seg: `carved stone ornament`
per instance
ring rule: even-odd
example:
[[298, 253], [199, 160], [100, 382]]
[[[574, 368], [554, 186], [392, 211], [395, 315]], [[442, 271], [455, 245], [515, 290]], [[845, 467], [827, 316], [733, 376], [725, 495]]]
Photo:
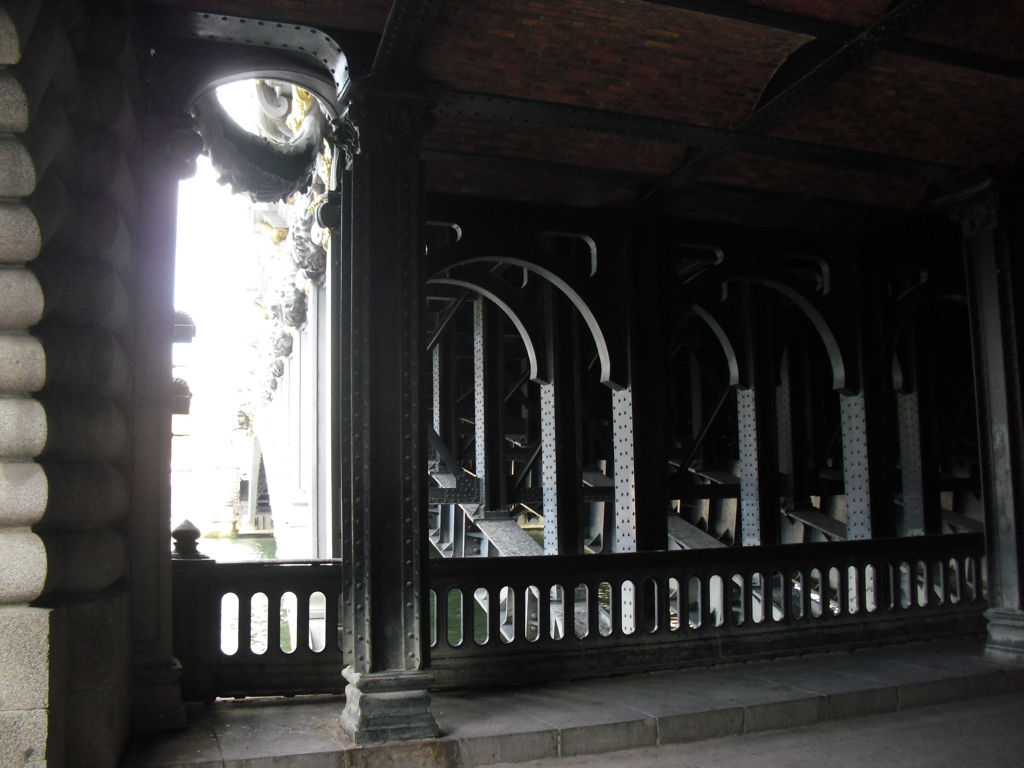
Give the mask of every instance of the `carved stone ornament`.
[[171, 396], [171, 410], [172, 414], [181, 415], [188, 415], [190, 412], [190, 406], [193, 395], [187, 381], [181, 378], [176, 377], [172, 379]]
[[256, 383], [253, 393], [254, 401], [243, 404], [239, 412], [249, 414], [244, 424], [240, 419], [239, 428], [250, 431], [260, 405], [267, 405], [273, 400], [280, 378], [285, 374], [285, 362], [293, 353], [296, 332], [300, 331], [307, 319], [308, 302], [305, 290], [297, 282], [302, 276], [289, 270], [282, 273], [272, 291], [272, 300], [265, 308], [266, 320], [260, 329], [255, 345], [262, 362], [255, 371]]
[[344, 170], [351, 171], [354, 157], [360, 153], [359, 135], [360, 136], [359, 128], [350, 121], [346, 115], [332, 123], [334, 133], [333, 137], [335, 145], [344, 152], [345, 160]]
[[[325, 191], [320, 180], [316, 179], [310, 192], [297, 195], [289, 209], [288, 226], [288, 237], [285, 242], [287, 253], [293, 265], [307, 278], [318, 282], [322, 280], [326, 270], [326, 251], [322, 243], [313, 241], [316, 203], [324, 198]], [[298, 328], [305, 320], [290, 324]]]
[[957, 202], [951, 206], [948, 213], [951, 219], [961, 225], [965, 237], [984, 230], [995, 229], [998, 225], [999, 195], [997, 191], [989, 189], [981, 193]]
[[153, 118], [146, 121], [144, 128], [144, 166], [147, 172], [169, 175], [180, 180], [193, 177], [197, 170], [196, 160], [203, 150], [203, 139], [187, 121], [183, 120]]
[[200, 98], [193, 108], [192, 115], [212, 164], [220, 175], [220, 182], [231, 186], [233, 193], [246, 193], [255, 202], [277, 202], [309, 187], [319, 148], [319, 138], [302, 149], [277, 144], [263, 137], [250, 134], [238, 125], [223, 109], [215, 93], [211, 92]]

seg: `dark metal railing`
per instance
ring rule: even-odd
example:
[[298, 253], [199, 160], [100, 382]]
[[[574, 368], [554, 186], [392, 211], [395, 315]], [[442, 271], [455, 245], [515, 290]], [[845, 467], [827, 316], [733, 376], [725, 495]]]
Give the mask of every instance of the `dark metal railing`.
[[[428, 566], [430, 663], [439, 687], [611, 674], [978, 633], [984, 629], [983, 535], [967, 534], [800, 545], [554, 557], [431, 559]], [[183, 663], [182, 696], [191, 701], [220, 697], [344, 692], [338, 605], [342, 567], [338, 561], [222, 563], [201, 559], [176, 559], [173, 563], [175, 656]]]
[[339, 561], [296, 561], [221, 563], [206, 559], [177, 559], [173, 560], [174, 652], [183, 666], [182, 691], [186, 701], [210, 700], [217, 697], [327, 693], [344, 692], [343, 663], [339, 642], [338, 600], [341, 589], [341, 565]]
[[979, 533], [884, 540], [608, 555], [430, 560], [431, 664], [439, 686], [508, 682], [667, 668], [713, 662], [982, 632], [984, 540]]

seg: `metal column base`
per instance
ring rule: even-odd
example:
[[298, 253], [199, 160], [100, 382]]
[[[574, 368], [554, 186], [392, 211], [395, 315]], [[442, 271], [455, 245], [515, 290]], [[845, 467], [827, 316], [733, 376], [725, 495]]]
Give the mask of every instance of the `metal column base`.
[[346, 690], [346, 706], [341, 718], [342, 728], [356, 744], [377, 744], [389, 742], [431, 738], [438, 736], [438, 727], [430, 711], [431, 696], [427, 689], [434, 679], [430, 673], [421, 671], [408, 672], [358, 673], [347, 667], [343, 673], [348, 683]]
[[986, 611], [984, 615], [988, 621], [988, 637], [985, 649], [986, 656], [1002, 662], [1024, 664], [1024, 612], [1016, 610], [994, 608]]

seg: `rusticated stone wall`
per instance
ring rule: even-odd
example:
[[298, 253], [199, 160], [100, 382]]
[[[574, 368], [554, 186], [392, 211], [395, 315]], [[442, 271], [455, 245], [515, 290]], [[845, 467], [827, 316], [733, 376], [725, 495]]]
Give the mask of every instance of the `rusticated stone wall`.
[[84, 3], [78, 0], [0, 2], [0, 289], [0, 765], [115, 766], [130, 727], [131, 645], [128, 582], [128, 556], [136, 303], [137, 171], [140, 159], [137, 108], [139, 87], [129, 14], [116, 3]]

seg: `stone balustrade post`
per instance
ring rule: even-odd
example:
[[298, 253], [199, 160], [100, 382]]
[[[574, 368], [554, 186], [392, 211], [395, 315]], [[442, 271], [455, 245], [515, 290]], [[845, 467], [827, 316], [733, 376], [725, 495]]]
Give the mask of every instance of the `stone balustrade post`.
[[142, 226], [137, 288], [138, 305], [147, 309], [139, 313], [136, 326], [135, 391], [133, 434], [134, 447], [132, 489], [131, 565], [135, 719], [137, 729], [182, 727], [186, 721], [179, 688], [180, 666], [173, 656], [172, 637], [170, 497], [172, 350], [175, 322], [174, 297], [174, 263], [176, 246], [178, 182], [195, 174], [195, 159], [203, 148], [201, 139], [185, 115], [149, 118], [143, 126]]
[[212, 586], [216, 561], [199, 552], [197, 546], [201, 531], [187, 519], [172, 531], [174, 546], [171, 565], [173, 586], [172, 612], [174, 657], [181, 666], [181, 697], [187, 701], [212, 700], [214, 687], [209, 664], [220, 649], [219, 601]]

